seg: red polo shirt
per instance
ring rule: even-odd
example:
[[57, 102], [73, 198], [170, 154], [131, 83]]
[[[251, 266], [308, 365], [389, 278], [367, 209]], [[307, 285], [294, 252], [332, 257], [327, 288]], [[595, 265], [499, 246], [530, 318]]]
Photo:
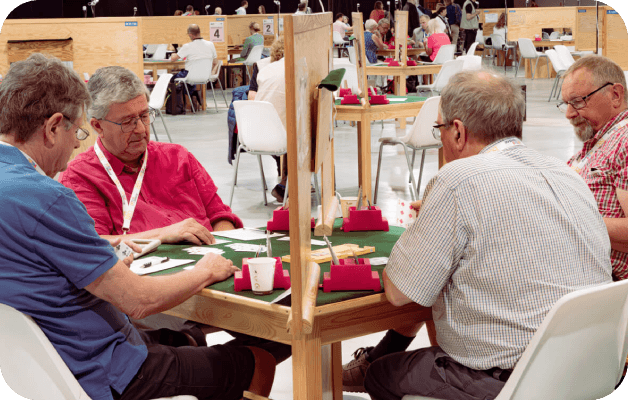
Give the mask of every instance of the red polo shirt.
[[[145, 174], [137, 204], [128, 233], [136, 233], [171, 225], [191, 217], [211, 231], [212, 225], [219, 220], [230, 220], [237, 228], [242, 227], [242, 222], [221, 199], [217, 194], [217, 188], [210, 176], [196, 158], [181, 145], [149, 141], [147, 149], [149, 155]], [[88, 213], [94, 220], [97, 233], [101, 235], [117, 235], [122, 234], [123, 215], [122, 200], [116, 187], [100, 162], [92, 146], [69, 163], [67, 170], [60, 176], [60, 183], [73, 190], [86, 208]], [[128, 200], [139, 173], [139, 168], [133, 169], [125, 165], [108, 151], [102, 144], [99, 137], [98, 142], [124, 189]]]

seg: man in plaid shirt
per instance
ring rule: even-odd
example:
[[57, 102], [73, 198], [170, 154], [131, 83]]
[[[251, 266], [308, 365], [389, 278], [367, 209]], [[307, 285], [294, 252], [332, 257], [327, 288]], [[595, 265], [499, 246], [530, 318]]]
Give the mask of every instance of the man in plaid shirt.
[[580, 59], [567, 70], [562, 87], [562, 101], [558, 106], [564, 113], [574, 127], [576, 135], [584, 142], [582, 150], [573, 156], [568, 163], [587, 183], [596, 200], [610, 237], [612, 250], [611, 255], [614, 280], [628, 279], [628, 220], [626, 216], [628, 208], [628, 119], [626, 81], [625, 76], [620, 66], [608, 58], [592, 55]]

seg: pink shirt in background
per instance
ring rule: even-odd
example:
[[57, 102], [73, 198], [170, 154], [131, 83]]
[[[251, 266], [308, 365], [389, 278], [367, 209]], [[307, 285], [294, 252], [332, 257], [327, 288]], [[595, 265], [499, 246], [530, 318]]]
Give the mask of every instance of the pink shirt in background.
[[440, 49], [443, 45], [448, 45], [452, 43], [446, 33], [436, 33], [429, 36], [427, 43], [427, 47], [433, 49], [432, 53], [430, 54], [430, 58], [433, 62]]

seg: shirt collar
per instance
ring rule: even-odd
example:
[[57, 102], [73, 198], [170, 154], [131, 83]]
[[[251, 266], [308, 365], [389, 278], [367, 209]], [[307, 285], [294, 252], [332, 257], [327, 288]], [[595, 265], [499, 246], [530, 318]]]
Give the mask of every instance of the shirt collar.
[[133, 168], [126, 165], [121, 161], [114, 155], [108, 151], [101, 141], [100, 137], [98, 137], [97, 140], [100, 147], [107, 160], [108, 160], [114, 172], [118, 177], [123, 172], [131, 174], [139, 172], [140, 167], [136, 168]]
[[491, 143], [483, 148], [478, 154], [481, 154], [489, 151], [489, 150], [503, 142], [510, 141], [516, 141], [520, 142], [515, 145], [522, 145], [521, 139], [519, 139], [513, 136], [512, 136], [510, 137], [503, 138]]
[[591, 142], [595, 143], [608, 132], [608, 130], [612, 128], [615, 124], [627, 118], [628, 118], [628, 108], [609, 120], [596, 134], [595, 134], [593, 138], [588, 140], [587, 143]]
[[[13, 148], [17, 150], [22, 154], [24, 158], [27, 163], [21, 163], [24, 164], [29, 164], [39, 173], [44, 176], [48, 176], [46, 174], [32, 158], [27, 154], [18, 148], [8, 143], [1, 141], [0, 140], [0, 145], [4, 145], [8, 147]], [[15, 163], [17, 163], [18, 159], [17, 157], [16, 159], [12, 160]], [[19, 161], [23, 161], [21, 158]]]

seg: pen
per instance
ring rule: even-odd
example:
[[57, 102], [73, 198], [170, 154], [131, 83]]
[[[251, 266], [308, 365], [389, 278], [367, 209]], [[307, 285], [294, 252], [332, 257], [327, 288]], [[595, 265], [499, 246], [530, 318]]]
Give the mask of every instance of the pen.
[[351, 249], [352, 255], [356, 265], [359, 264], [359, 261], [357, 256], [354, 250], [355, 249]]
[[331, 258], [332, 256], [332, 261], [334, 265], [339, 265], [339, 261], [333, 249], [331, 244], [326, 236], [327, 235], [324, 235], [324, 239], [327, 245], [330, 252]]
[[267, 253], [267, 257], [272, 257], [272, 251], [270, 238], [270, 234], [268, 230], [266, 232], [266, 239]]
[[368, 210], [371, 210], [371, 206], [372, 207], [369, 199], [367, 199], [368, 206]]
[[165, 257], [161, 259], [154, 261], [150, 261], [146, 263], [141, 265], [140, 268], [146, 268], [163, 263], [167, 262], [170, 260], [169, 257]]
[[255, 258], [259, 257], [260, 251], [261, 253], [262, 245], [260, 244], [255, 255]]
[[362, 189], [363, 188], [359, 187], [358, 196], [358, 202], [356, 208], [357, 211], [361, 210], [362, 202]]

